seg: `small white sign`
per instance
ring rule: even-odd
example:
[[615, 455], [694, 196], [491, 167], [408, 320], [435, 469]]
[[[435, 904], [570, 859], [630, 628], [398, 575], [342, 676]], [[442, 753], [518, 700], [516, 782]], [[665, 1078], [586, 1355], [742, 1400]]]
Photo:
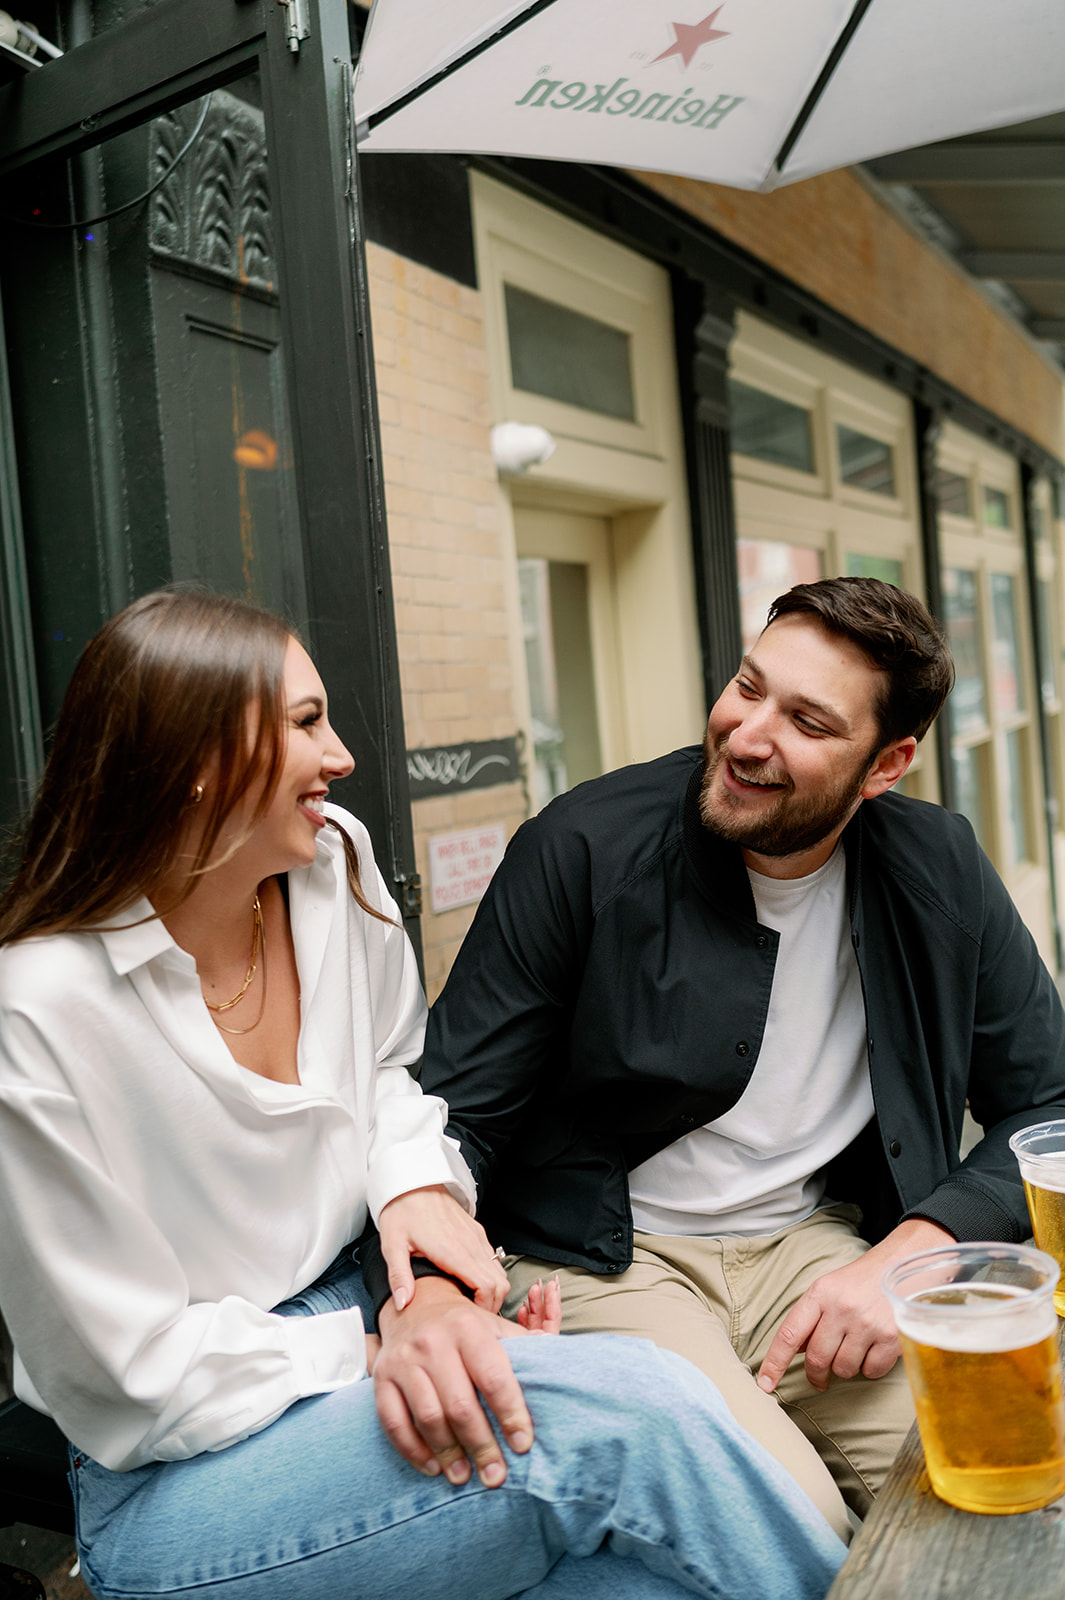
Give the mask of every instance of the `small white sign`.
[[501, 823], [489, 823], [477, 828], [433, 836], [429, 841], [429, 858], [431, 907], [434, 914], [478, 902], [484, 893], [493, 874], [503, 857], [506, 841], [505, 825]]

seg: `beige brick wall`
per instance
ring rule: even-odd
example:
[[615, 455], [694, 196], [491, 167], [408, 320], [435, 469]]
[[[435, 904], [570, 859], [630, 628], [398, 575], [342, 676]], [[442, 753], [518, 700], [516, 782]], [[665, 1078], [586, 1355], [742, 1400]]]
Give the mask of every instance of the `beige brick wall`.
[[[489, 445], [490, 416], [480, 294], [372, 243], [367, 251], [403, 704], [408, 748], [511, 736], [517, 730], [504, 584], [499, 490]], [[425, 889], [422, 928], [429, 999], [437, 995], [476, 909], [468, 906], [434, 916], [429, 907], [428, 842], [430, 835], [499, 820], [510, 834], [526, 814], [521, 786], [515, 784], [416, 801], [413, 810], [417, 863]]]
[[922, 364], [1059, 456], [1065, 448], [1062, 381], [1005, 315], [990, 304], [960, 269], [928, 247], [853, 174], [844, 169], [767, 194], [756, 194], [664, 174], [638, 173], [632, 175]]

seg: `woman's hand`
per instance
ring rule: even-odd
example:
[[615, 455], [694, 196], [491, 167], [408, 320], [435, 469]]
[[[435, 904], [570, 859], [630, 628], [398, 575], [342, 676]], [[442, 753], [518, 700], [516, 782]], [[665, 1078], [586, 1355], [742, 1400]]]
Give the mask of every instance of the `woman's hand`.
[[388, 1277], [395, 1309], [402, 1312], [410, 1303], [416, 1286], [409, 1264], [411, 1255], [422, 1256], [475, 1291], [475, 1304], [490, 1312], [498, 1312], [509, 1288], [508, 1280], [481, 1225], [465, 1211], [441, 1184], [410, 1191], [395, 1198], [383, 1208], [378, 1223], [381, 1247], [388, 1270]]
[[442, 1472], [457, 1486], [469, 1481], [472, 1465], [487, 1488], [499, 1487], [506, 1479], [506, 1463], [483, 1407], [495, 1414], [509, 1447], [520, 1455], [531, 1447], [534, 1429], [522, 1393], [500, 1341], [506, 1338], [558, 1332], [561, 1315], [558, 1281], [530, 1291], [527, 1315], [531, 1325], [526, 1328], [489, 1313], [472, 1304], [448, 1281], [428, 1276], [417, 1281], [411, 1303], [401, 1313], [390, 1300], [380, 1314], [382, 1345], [372, 1365], [379, 1422], [391, 1443], [408, 1462], [430, 1477]]

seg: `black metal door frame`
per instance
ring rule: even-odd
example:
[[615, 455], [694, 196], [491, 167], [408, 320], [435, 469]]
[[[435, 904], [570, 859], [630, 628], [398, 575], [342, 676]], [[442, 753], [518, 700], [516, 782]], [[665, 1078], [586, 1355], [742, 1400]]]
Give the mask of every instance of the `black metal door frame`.
[[[292, 40], [294, 9], [282, 0], [161, 0], [0, 91], [0, 179], [45, 155], [71, 156], [258, 68], [261, 75], [281, 298], [283, 345], [310, 616], [310, 645], [331, 694], [331, 715], [357, 757], [356, 771], [336, 792], [370, 829], [379, 860], [409, 920], [418, 910], [384, 498], [351, 97], [352, 72], [345, 0], [302, 0], [305, 36]], [[0, 498], [6, 593], [0, 638], [10, 696], [21, 694], [21, 724], [33, 713], [33, 657], [24, 622], [17, 493], [6, 470], [7, 492]], [[40, 725], [25, 730], [12, 760], [21, 783], [30, 778], [40, 746]], [[0, 447], [5, 467], [13, 465], [0, 392]]]

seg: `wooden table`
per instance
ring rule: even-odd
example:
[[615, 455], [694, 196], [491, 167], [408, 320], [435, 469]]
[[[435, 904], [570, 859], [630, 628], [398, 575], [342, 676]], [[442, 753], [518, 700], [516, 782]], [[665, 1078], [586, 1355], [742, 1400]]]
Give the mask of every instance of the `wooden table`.
[[[1065, 1497], [1040, 1510], [1009, 1516], [974, 1515], [946, 1505], [931, 1490], [916, 1424], [899, 1454], [875, 1506], [855, 1540], [826, 1600], [1015, 1600], [1061, 1600], [1065, 1594]], [[1059, 1326], [1059, 1338], [1065, 1355], [1065, 1321]]]

